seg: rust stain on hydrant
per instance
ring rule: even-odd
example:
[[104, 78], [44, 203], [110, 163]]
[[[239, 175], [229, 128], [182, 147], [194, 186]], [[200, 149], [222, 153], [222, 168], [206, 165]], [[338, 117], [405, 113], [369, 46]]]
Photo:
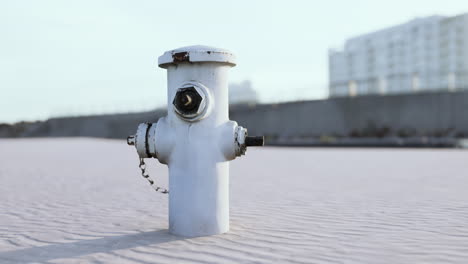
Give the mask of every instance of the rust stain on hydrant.
[[175, 63], [185, 62], [189, 62], [190, 60], [190, 58], [188, 52], [177, 52], [172, 55], [173, 61]]

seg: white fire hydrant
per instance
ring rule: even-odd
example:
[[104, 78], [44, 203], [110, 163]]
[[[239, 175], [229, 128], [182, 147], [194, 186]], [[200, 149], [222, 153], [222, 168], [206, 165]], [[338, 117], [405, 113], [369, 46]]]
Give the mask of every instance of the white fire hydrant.
[[168, 107], [167, 116], [152, 124], [146, 123], [140, 124], [135, 135], [128, 138], [128, 145], [135, 145], [140, 158], [148, 158], [153, 157], [169, 167], [169, 231], [173, 234], [190, 237], [220, 234], [229, 231], [229, 161], [244, 154], [247, 146], [263, 146], [263, 137], [248, 137], [246, 129], [229, 120], [228, 89], [228, 70], [236, 64], [235, 56], [230, 51], [204, 46], [189, 46], [166, 52], [158, 59], [159, 67], [167, 69], [168, 93]]

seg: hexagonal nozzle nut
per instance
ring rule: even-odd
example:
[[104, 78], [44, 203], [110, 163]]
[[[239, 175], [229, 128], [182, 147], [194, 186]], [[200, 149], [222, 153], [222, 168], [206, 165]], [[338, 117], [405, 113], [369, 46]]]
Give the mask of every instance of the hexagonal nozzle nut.
[[201, 107], [203, 100], [203, 98], [196, 89], [195, 87], [185, 87], [183, 88], [179, 88], [175, 96], [174, 97], [173, 104], [175, 108], [176, 113], [185, 118], [193, 118], [199, 115], [203, 112], [203, 107]]

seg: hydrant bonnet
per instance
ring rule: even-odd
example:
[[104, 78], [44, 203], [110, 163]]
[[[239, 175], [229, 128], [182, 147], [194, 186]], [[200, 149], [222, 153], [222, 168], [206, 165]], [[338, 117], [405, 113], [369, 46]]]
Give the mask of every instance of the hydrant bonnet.
[[186, 62], [192, 63], [199, 62], [216, 62], [228, 64], [232, 66], [236, 65], [236, 56], [229, 51], [223, 49], [206, 46], [198, 45], [194, 45], [180, 48], [173, 50], [168, 51], [159, 57], [158, 61], [159, 67], [163, 68], [167, 68], [171, 65], [175, 65]]

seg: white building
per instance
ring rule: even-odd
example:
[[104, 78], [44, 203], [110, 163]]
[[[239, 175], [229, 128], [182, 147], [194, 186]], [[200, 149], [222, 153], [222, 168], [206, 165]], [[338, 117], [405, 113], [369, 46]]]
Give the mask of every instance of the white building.
[[434, 16], [415, 19], [407, 23], [350, 39], [346, 41], [343, 51], [329, 50], [329, 82], [330, 96], [351, 96], [367, 94], [386, 94], [433, 90], [447, 90], [468, 89], [468, 13], [453, 17]]

